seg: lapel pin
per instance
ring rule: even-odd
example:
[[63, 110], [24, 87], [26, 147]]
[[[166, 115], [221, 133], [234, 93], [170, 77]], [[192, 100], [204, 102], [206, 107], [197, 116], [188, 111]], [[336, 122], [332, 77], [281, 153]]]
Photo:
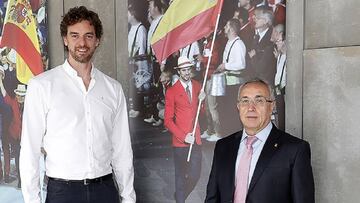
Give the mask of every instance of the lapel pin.
[[278, 146], [277, 142], [276, 144], [275, 142], [274, 147], [277, 148]]

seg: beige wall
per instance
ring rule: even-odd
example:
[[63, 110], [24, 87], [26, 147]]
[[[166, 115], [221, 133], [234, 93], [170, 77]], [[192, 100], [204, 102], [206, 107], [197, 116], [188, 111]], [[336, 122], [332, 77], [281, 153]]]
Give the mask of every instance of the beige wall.
[[360, 24], [359, 20], [360, 14], [360, 1], [356, 0], [341, 1], [325, 0], [287, 0], [287, 32], [289, 48], [288, 69], [288, 83], [286, 96], [287, 129], [295, 134], [300, 135], [312, 145], [312, 161], [315, 179], [316, 195], [316, 202], [323, 203], [350, 203], [359, 202], [360, 196], [358, 192], [360, 188], [360, 180], [359, 176], [360, 166], [360, 140], [359, 131], [360, 107], [359, 103], [360, 95]]
[[127, 22], [127, 1], [123, 0], [104, 0], [100, 1], [96, 0], [58, 0], [54, 1], [48, 1], [49, 34], [49, 43], [50, 67], [53, 67], [64, 62], [64, 51], [59, 29], [59, 25], [63, 15], [71, 7], [83, 5], [93, 10], [98, 13], [102, 21], [104, 29], [104, 34], [101, 41], [101, 44], [96, 53], [94, 63], [103, 71], [110, 76], [119, 80], [123, 84], [125, 91], [127, 88]]

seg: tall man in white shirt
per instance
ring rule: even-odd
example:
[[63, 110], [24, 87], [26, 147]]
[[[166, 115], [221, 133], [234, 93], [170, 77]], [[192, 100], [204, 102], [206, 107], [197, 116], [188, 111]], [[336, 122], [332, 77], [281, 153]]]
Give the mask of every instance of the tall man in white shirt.
[[[82, 6], [72, 8], [64, 16], [60, 26], [61, 34], [68, 56], [63, 64], [33, 78], [29, 83], [24, 109], [20, 161], [20, 171], [22, 182], [22, 190], [25, 203], [40, 203], [39, 172], [39, 162], [41, 145], [46, 152], [46, 174], [49, 178], [46, 201], [47, 203], [83, 202], [92, 203], [105, 202], [109, 203], [128, 202], [136, 202], [135, 192], [133, 186], [134, 173], [133, 166], [133, 156], [130, 139], [127, 115], [126, 102], [121, 85], [115, 80], [107, 76], [94, 67], [91, 61], [103, 33], [102, 24], [97, 14]], [[116, 188], [113, 179], [118, 183], [119, 192]]]
[[[225, 27], [225, 33], [228, 40], [225, 47], [223, 55], [223, 59], [222, 64], [219, 65], [217, 69], [218, 72], [224, 72], [226, 76], [226, 95], [222, 97], [219, 97], [219, 113], [221, 129], [221, 136], [223, 137], [231, 134], [241, 129], [241, 125], [239, 125], [240, 122], [238, 116], [236, 116], [236, 102], [237, 92], [239, 87], [244, 81], [243, 77], [242, 72], [245, 68], [245, 64], [246, 48], [243, 42], [239, 36], [241, 26], [239, 20], [235, 19], [230, 19], [227, 23]], [[220, 138], [221, 137], [212, 137], [208, 138], [209, 141], [215, 141]]]

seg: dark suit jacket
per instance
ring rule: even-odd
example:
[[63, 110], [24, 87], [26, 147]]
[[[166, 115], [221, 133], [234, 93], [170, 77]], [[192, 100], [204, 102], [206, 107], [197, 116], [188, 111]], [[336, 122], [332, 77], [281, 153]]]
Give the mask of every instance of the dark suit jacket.
[[261, 40], [258, 43], [255, 39], [253, 42], [252, 49], [256, 50], [256, 54], [253, 58], [249, 59], [249, 63], [248, 64], [252, 70], [252, 72], [255, 76], [267, 81], [270, 85], [273, 85], [276, 71], [276, 58], [275, 58], [273, 53], [274, 49], [274, 44], [270, 41], [272, 32], [272, 28], [269, 28]]
[[[250, 184], [247, 196], [246, 203], [314, 203], [314, 183], [310, 158], [310, 146], [306, 141], [299, 139], [279, 130], [274, 126], [263, 148], [259, 158], [252, 178]], [[240, 131], [220, 140], [216, 143], [211, 171], [207, 188], [206, 203], [218, 203], [233, 202], [233, 198], [235, 189], [234, 185], [235, 175], [235, 165], [242, 132]]]

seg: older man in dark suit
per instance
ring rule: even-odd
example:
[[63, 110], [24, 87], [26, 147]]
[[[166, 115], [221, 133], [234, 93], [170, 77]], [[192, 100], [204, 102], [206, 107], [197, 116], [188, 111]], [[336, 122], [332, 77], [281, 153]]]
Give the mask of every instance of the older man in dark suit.
[[271, 41], [272, 27], [273, 18], [274, 18], [272, 11], [266, 7], [262, 6], [255, 9], [253, 18], [255, 23], [255, 34], [253, 38], [253, 42], [249, 52], [248, 51], [249, 60], [247, 64], [251, 70], [251, 71], [255, 76], [263, 79], [270, 84], [274, 84], [274, 79], [276, 71], [276, 60], [273, 56], [274, 45]]
[[218, 141], [215, 148], [212, 167], [207, 188], [207, 193], [205, 202], [209, 203], [214, 202], [256, 203], [314, 203], [314, 183], [310, 158], [310, 148], [309, 143], [277, 129], [271, 122], [271, 114], [274, 107], [274, 97], [270, 86], [262, 80], [257, 79], [246, 82], [240, 87], [237, 106], [239, 110], [241, 120], [244, 127], [244, 131], [240, 131]]

